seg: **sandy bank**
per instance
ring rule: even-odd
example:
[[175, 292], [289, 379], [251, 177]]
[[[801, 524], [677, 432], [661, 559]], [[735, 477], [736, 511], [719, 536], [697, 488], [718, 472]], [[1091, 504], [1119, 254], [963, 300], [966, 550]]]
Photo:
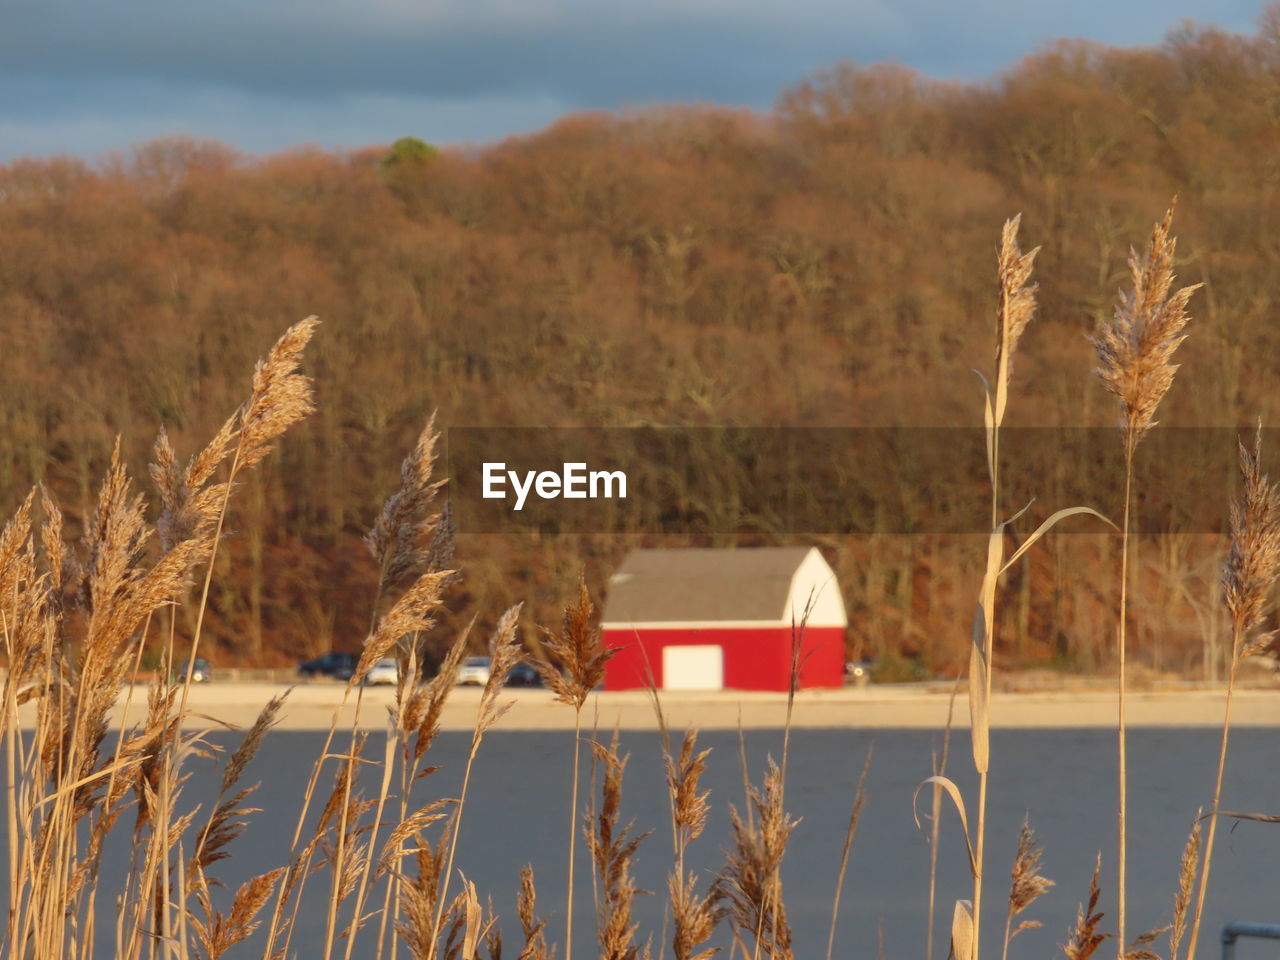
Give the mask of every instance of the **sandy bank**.
[[[885, 728], [942, 728], [947, 715], [948, 691], [935, 687], [891, 687], [803, 692], [797, 697], [792, 724], [798, 727]], [[1114, 726], [1116, 711], [1114, 695], [1098, 689], [1073, 692], [997, 693], [993, 699], [993, 725], [1007, 728], [1081, 728]], [[767, 693], [663, 693], [661, 697], [670, 725], [715, 729], [750, 728], [781, 727], [786, 715], [786, 695]], [[1131, 727], [1220, 726], [1225, 695], [1221, 689], [1195, 688], [1175, 691], [1129, 692], [1128, 716]], [[288, 689], [280, 684], [218, 683], [193, 687], [188, 705], [193, 713], [224, 723], [247, 727], [268, 699]], [[304, 730], [327, 729], [344, 689], [337, 683], [305, 683], [292, 688], [282, 714], [281, 729]], [[571, 729], [574, 711], [554, 701], [546, 690], [511, 689], [502, 696], [514, 704], [499, 727], [514, 730]], [[652, 729], [656, 725], [651, 701], [643, 691], [594, 694], [584, 713], [584, 722], [627, 729]], [[1232, 723], [1243, 726], [1280, 726], [1280, 690], [1237, 690]], [[470, 730], [475, 718], [480, 691], [475, 687], [455, 690], [443, 715], [444, 729]], [[365, 689], [360, 715], [362, 725], [372, 730], [383, 727], [392, 695], [389, 688]], [[139, 720], [146, 702], [145, 688], [134, 687], [127, 722]], [[968, 726], [967, 702], [962, 692], [956, 703], [956, 726]], [[341, 722], [350, 725], [352, 713], [349, 706]], [[123, 716], [124, 690], [115, 723]]]

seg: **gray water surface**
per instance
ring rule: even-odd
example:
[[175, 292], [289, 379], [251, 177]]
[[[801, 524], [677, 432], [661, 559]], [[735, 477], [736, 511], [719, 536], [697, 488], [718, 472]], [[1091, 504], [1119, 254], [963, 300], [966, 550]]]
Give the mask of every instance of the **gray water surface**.
[[[797, 958], [824, 958], [836, 877], [856, 779], [868, 749], [874, 745], [867, 804], [853, 846], [836, 937], [836, 957], [877, 957], [925, 960], [929, 846], [913, 821], [912, 794], [929, 771], [931, 751], [942, 735], [918, 731], [796, 730], [791, 735], [786, 807], [798, 819], [784, 864], [784, 898], [791, 917]], [[1102, 852], [1103, 930], [1114, 930], [1115, 735], [1107, 730], [995, 731], [988, 815], [984, 957], [999, 956], [1012, 855], [1021, 819], [1028, 814], [1044, 845], [1043, 870], [1057, 884], [1020, 919], [1041, 920], [1045, 926], [1020, 935], [1009, 954], [1014, 958], [1050, 958], [1056, 954], [1087, 890], [1097, 852]], [[474, 769], [455, 864], [502, 916], [509, 955], [519, 953], [514, 906], [520, 868], [528, 862], [536, 870], [540, 909], [553, 941], [563, 941], [571, 733], [502, 731], [488, 734]], [[1133, 730], [1130, 735], [1129, 928], [1132, 934], [1169, 922], [1179, 857], [1197, 807], [1209, 804], [1219, 733], [1208, 729]], [[214, 871], [232, 890], [244, 879], [285, 863], [301, 795], [324, 738], [320, 733], [271, 733], [245, 779], [262, 781], [252, 805], [264, 808]], [[1221, 824], [1200, 950], [1202, 958], [1218, 956], [1217, 931], [1236, 918], [1280, 923], [1280, 824]], [[664, 891], [671, 858], [669, 816], [658, 733], [624, 733], [621, 745], [629, 754], [622, 815], [652, 833], [639, 852], [636, 881], [644, 890]], [[708, 732], [698, 742], [714, 749], [702, 784], [711, 790], [712, 814], [705, 834], [692, 847], [688, 864], [708, 881], [721, 862], [729, 837], [728, 802], [743, 807], [737, 733]], [[1280, 813], [1280, 770], [1274, 730], [1244, 729], [1234, 732], [1223, 805], [1230, 809]], [[953, 900], [972, 894], [957, 816], [944, 807], [934, 958], [945, 959]], [[413, 805], [457, 793], [471, 735], [442, 733], [429, 755], [443, 769], [418, 784]], [[313, 876], [294, 944], [298, 958], [320, 957], [328, 876]], [[594, 957], [589, 860], [579, 841], [574, 956]], [[966, 733], [953, 738], [949, 770], [973, 809], [977, 793]], [[759, 783], [767, 755], [781, 756], [781, 731], [750, 731], [745, 746], [753, 780]], [[664, 895], [641, 897], [635, 910], [642, 940], [652, 935], [656, 957], [662, 944]], [[186, 788], [186, 803], [206, 802], [216, 775], [202, 770]], [[128, 852], [123, 842], [107, 851], [103, 887], [123, 871]], [[1241, 942], [1239, 960], [1277, 956], [1275, 943]], [[380, 772], [373, 766], [365, 772], [365, 791], [375, 793]], [[382, 738], [370, 737], [365, 756], [382, 757]], [[233, 956], [259, 956], [256, 937]], [[99, 956], [110, 956], [109, 937], [104, 937]], [[1108, 942], [1097, 956], [1114, 955]], [[373, 956], [359, 945], [355, 956]]]

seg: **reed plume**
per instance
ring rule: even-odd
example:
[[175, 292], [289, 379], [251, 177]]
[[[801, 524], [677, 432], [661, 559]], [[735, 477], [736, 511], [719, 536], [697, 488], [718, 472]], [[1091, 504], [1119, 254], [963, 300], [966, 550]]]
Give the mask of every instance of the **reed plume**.
[[402, 879], [400, 886], [399, 907], [405, 918], [395, 922], [396, 932], [407, 945], [413, 960], [427, 960], [434, 955], [435, 947], [436, 908], [439, 897], [439, 879], [443, 870], [443, 846], [434, 849], [426, 837], [418, 837], [418, 845], [414, 854], [416, 869], [413, 875]]
[[[406, 695], [399, 686], [397, 692], [397, 726], [404, 738], [405, 766], [412, 769], [425, 756], [440, 729], [441, 716], [450, 693], [455, 688], [462, 659], [466, 651], [470, 631], [470, 627], [460, 633], [442, 661], [435, 676], [426, 684], [416, 684]], [[429, 775], [435, 768], [425, 768], [414, 771], [414, 779]]]
[[790, 834], [798, 822], [790, 818], [782, 806], [782, 771], [770, 757], [762, 790], [750, 784], [748, 791], [748, 806], [746, 817], [730, 804], [732, 844], [726, 855], [726, 863], [712, 888], [716, 902], [724, 904], [739, 941], [750, 939], [755, 943], [755, 954], [783, 960], [792, 960], [791, 927], [781, 892], [780, 871]]
[[78, 566], [74, 552], [64, 540], [63, 534], [64, 524], [63, 513], [55, 500], [43, 483], [38, 486], [44, 518], [40, 531], [50, 582], [50, 589], [53, 597], [60, 601], [69, 579], [77, 575], [71, 568]]
[[1172, 922], [1169, 929], [1169, 952], [1170, 960], [1177, 960], [1179, 947], [1184, 934], [1199, 865], [1202, 818], [1202, 810], [1198, 810], [1197, 815], [1180, 859], [1178, 877], [1178, 888], [1175, 898]]
[[1154, 225], [1145, 254], [1130, 251], [1129, 262], [1132, 290], [1121, 292], [1111, 323], [1104, 325], [1093, 342], [1098, 360], [1096, 375], [1121, 406], [1120, 427], [1124, 453], [1125, 473], [1117, 647], [1118, 722], [1117, 727], [1118, 792], [1117, 803], [1117, 955], [1122, 959], [1125, 946], [1127, 872], [1127, 774], [1126, 679], [1128, 574], [1134, 455], [1138, 444], [1155, 424], [1158, 406], [1170, 388], [1179, 367], [1171, 359], [1186, 337], [1182, 332], [1188, 322], [1187, 307], [1198, 283], [1173, 291], [1176, 241], [1170, 234], [1176, 200], [1170, 206], [1163, 220]]
[[[47, 692], [53, 680], [51, 674], [56, 668], [53, 646], [61, 631], [61, 601], [58, 575], [53, 569], [56, 562], [51, 555], [48, 561], [49, 572], [42, 574], [35, 546], [34, 529], [30, 515], [34, 494], [33, 490], [0, 534], [0, 616], [6, 667], [3, 683], [6, 713]], [[60, 540], [61, 516], [46, 496], [45, 521], [39, 529], [47, 545], [51, 524], [56, 532], [52, 535]], [[60, 558], [61, 551], [55, 548], [54, 554]]]
[[260, 925], [257, 915], [269, 899], [276, 883], [287, 870], [278, 868], [245, 882], [237, 891], [229, 914], [225, 915], [213, 909], [205, 898], [206, 920], [202, 922], [198, 917], [191, 917], [190, 921], [208, 960], [218, 960], [235, 945], [248, 938]]
[[1124, 953], [1125, 960], [1160, 960], [1159, 956], [1151, 949], [1151, 945], [1162, 935], [1169, 931], [1169, 926], [1165, 926], [1150, 929], [1134, 938], [1130, 943]]
[[678, 761], [673, 760], [669, 755], [664, 758], [668, 788], [673, 805], [673, 824], [675, 832], [677, 850], [682, 851], [704, 831], [709, 810], [708, 791], [700, 791], [700, 779], [706, 768], [706, 762], [711, 749], [697, 750], [697, 731], [691, 730], [685, 733]]
[[601, 632], [594, 623], [595, 608], [587, 588], [584, 575], [579, 576], [577, 601], [565, 608], [562, 631], [557, 635], [546, 630], [542, 644], [550, 658], [531, 661], [558, 702], [567, 704], [580, 711], [591, 691], [602, 682], [606, 665], [617, 651], [604, 645]]
[[449, 561], [452, 549], [452, 531], [446, 513], [433, 511], [437, 497], [447, 480], [433, 480], [439, 439], [433, 414], [419, 436], [414, 449], [404, 458], [400, 473], [400, 486], [385, 502], [372, 528], [366, 533], [364, 540], [378, 567], [377, 595], [381, 596], [385, 589], [420, 569], [442, 569]]
[[1104, 914], [1097, 910], [1100, 893], [1098, 882], [1100, 870], [1100, 853], [1091, 880], [1087, 905], [1083, 904], [1078, 908], [1077, 919], [1070, 931], [1067, 943], [1061, 946], [1067, 960], [1087, 960], [1110, 935], [1099, 931]]
[[1239, 659], [1263, 652], [1275, 638], [1268, 632], [1251, 641], [1250, 634], [1263, 620], [1266, 602], [1280, 572], [1280, 487], [1271, 482], [1261, 467], [1261, 449], [1262, 429], [1259, 423], [1252, 449], [1238, 442], [1242, 495], [1232, 500], [1230, 514], [1232, 538], [1222, 577], [1224, 599], [1233, 627], [1233, 659]]
[[708, 960], [719, 951], [714, 948], [703, 949], [719, 921], [720, 913], [710, 895], [699, 895], [696, 890], [697, 875], [684, 867], [688, 846], [704, 832], [709, 810], [708, 791], [701, 791], [699, 786], [710, 750], [697, 751], [697, 732], [691, 730], [685, 733], [678, 760], [672, 757], [664, 739], [664, 758], [668, 793], [672, 811], [674, 867], [668, 879], [668, 891], [673, 920], [672, 944], [675, 960]]
[[1185, 309], [1200, 284], [1189, 285], [1173, 292], [1176, 240], [1170, 233], [1176, 202], [1172, 203], [1163, 220], [1155, 224], [1144, 255], [1131, 250], [1128, 264], [1133, 290], [1121, 292], [1112, 322], [1103, 326], [1093, 343], [1099, 362], [1095, 372], [1107, 390], [1119, 401], [1122, 411], [1121, 426], [1127, 451], [1133, 449], [1156, 423], [1157, 408], [1171, 386], [1179, 366], [1171, 360], [1186, 336], [1182, 331], [1190, 319]]
[[0, 532], [0, 603], [8, 598], [21, 582], [30, 578], [35, 572], [34, 558], [32, 552], [32, 540], [33, 528], [31, 513], [36, 490], [32, 489]]
[[254, 373], [250, 398], [240, 411], [236, 423], [236, 457], [240, 468], [252, 467], [270, 452], [270, 444], [294, 424], [314, 411], [312, 381], [297, 372], [304, 351], [319, 323], [317, 317], [311, 316], [291, 326], [273, 346], [266, 357], [258, 361]]
[[248, 765], [259, 750], [267, 734], [278, 721], [280, 712], [288, 693], [268, 700], [243, 739], [227, 761], [209, 819], [195, 845], [193, 853], [186, 867], [188, 889], [189, 894], [203, 878], [208, 866], [231, 855], [226, 849], [243, 831], [247, 824], [242, 818], [259, 810], [241, 806], [257, 788], [256, 784], [231, 794], [231, 790], [239, 781]]
[[620, 826], [620, 807], [624, 774], [628, 757], [619, 754], [619, 735], [616, 728], [608, 747], [592, 741], [594, 756], [602, 764], [601, 805], [593, 827], [586, 830], [587, 843], [603, 888], [597, 918], [597, 936], [601, 960], [637, 960], [641, 951], [634, 940], [638, 925], [632, 920], [632, 909], [637, 890], [632, 877], [632, 867], [636, 852], [648, 833], [632, 835], [633, 824]]
[[548, 949], [545, 936], [546, 921], [539, 918], [537, 914], [535, 875], [532, 866], [526, 865], [521, 872], [521, 883], [517, 903], [517, 913], [524, 941], [518, 960], [554, 960], [554, 949]]
[[1035, 313], [1037, 285], [1029, 283], [1040, 246], [1024, 254], [1020, 249], [1017, 238], [1022, 215], [1017, 215], [1004, 223], [997, 259], [998, 297], [996, 321], [996, 336], [997, 340], [996, 361], [998, 368], [1002, 366], [1010, 373], [1019, 342]]
[[1042, 923], [1032, 920], [1021, 921], [1016, 928], [1012, 925], [1014, 920], [1054, 885], [1053, 881], [1046, 878], [1040, 873], [1042, 850], [1027, 819], [1021, 825], [1012, 871], [1002, 957], [1007, 958], [1010, 943], [1019, 933], [1040, 927]]
[[446, 570], [424, 573], [411, 585], [384, 616], [378, 620], [376, 627], [365, 641], [357, 665], [348, 681], [348, 690], [361, 684], [370, 669], [400, 642], [417, 634], [427, 632], [435, 623], [435, 614], [442, 603], [442, 593], [454, 572]]
[[156, 526], [162, 551], [167, 552], [183, 540], [208, 538], [216, 526], [222, 503], [230, 490], [226, 483], [210, 484], [210, 480], [231, 451], [233, 418], [224, 423], [215, 437], [201, 452], [191, 457], [184, 469], [180, 467], [166, 430], [162, 425], [155, 441], [149, 471], [160, 501], [160, 511]]

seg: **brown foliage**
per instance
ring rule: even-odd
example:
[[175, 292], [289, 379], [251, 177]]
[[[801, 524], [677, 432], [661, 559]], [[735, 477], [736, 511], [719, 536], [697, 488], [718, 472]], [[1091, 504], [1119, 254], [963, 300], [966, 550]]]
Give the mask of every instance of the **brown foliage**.
[[[1127, 247], [1140, 245], [1155, 211], [1180, 196], [1179, 274], [1212, 285], [1197, 309], [1198, 338], [1177, 350], [1201, 388], [1170, 391], [1160, 406], [1165, 423], [1216, 424], [1277, 415], [1270, 362], [1280, 344], [1270, 280], [1280, 263], [1272, 228], [1280, 211], [1274, 183], [1275, 11], [1253, 36], [1181, 26], [1160, 46], [1122, 50], [1080, 40], [1051, 44], [984, 84], [937, 83], [902, 66], [836, 66], [783, 91], [772, 113], [677, 107], [572, 117], [536, 134], [475, 151], [443, 151], [436, 162], [387, 173], [374, 152], [302, 151], [254, 160], [217, 144], [175, 140], [143, 145], [122, 161], [98, 166], [67, 158], [17, 160], [0, 167], [0, 410], [0, 501], [13, 505], [39, 480], [62, 502], [69, 535], [90, 526], [94, 488], [119, 431], [130, 438], [121, 459], [136, 470], [151, 458], [164, 503], [157, 524], [164, 545], [191, 537], [219, 496], [212, 467], [226, 458], [242, 374], [286, 319], [310, 308], [329, 320], [306, 359], [322, 408], [281, 442], [255, 503], [233, 503], [227, 569], [213, 591], [203, 645], [218, 663], [261, 657], [274, 666], [361, 638], [368, 623], [366, 584], [383, 561], [353, 550], [391, 493], [384, 478], [435, 410], [437, 431], [461, 424], [964, 424], [972, 393], [960, 371], [988, 365], [981, 325], [996, 304], [987, 279], [992, 230], [1013, 210], [1037, 255], [1037, 330], [1018, 345], [1018, 374], [1038, 383], [1016, 412], [1025, 424], [1104, 424], [1112, 413], [1084, 373], [1088, 334], [1109, 321]], [[894, 544], [831, 538], [846, 550], [841, 582], [856, 635], [877, 637], [875, 655], [917, 656], [940, 668], [959, 666], [932, 640], [965, 613], [959, 586], [972, 578], [935, 542], [908, 558]], [[527, 595], [531, 623], [552, 623], [564, 598], [545, 587], [584, 567], [594, 585], [616, 564], [622, 547], [603, 537], [535, 544], [458, 536], [469, 579], [454, 591], [428, 646], [434, 660], [478, 610], [489, 619]], [[1096, 621], [1111, 588], [1099, 576], [1092, 602], [1032, 588], [1000, 654], [1096, 666]], [[1194, 664], [1193, 611], [1169, 596], [1142, 618], [1134, 649], [1160, 667]], [[1028, 569], [1042, 583], [1098, 564], [1103, 546], [1082, 539]], [[767, 525], [747, 532], [751, 543], [778, 541]], [[246, 441], [267, 422], [246, 410]], [[166, 448], [202, 450], [188, 465]], [[143, 444], [165, 425], [153, 458]]]

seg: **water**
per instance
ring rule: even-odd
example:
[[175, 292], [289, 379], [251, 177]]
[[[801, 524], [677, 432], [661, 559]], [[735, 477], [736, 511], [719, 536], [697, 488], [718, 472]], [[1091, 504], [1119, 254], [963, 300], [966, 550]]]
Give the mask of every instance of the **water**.
[[[838, 957], [923, 958], [925, 947], [929, 846], [913, 821], [912, 794], [929, 771], [930, 751], [942, 737], [922, 731], [797, 730], [792, 733], [786, 800], [791, 815], [799, 818], [784, 864], [784, 892], [799, 958], [825, 957], [832, 897], [853, 790], [867, 750], [875, 745], [867, 802], [851, 855], [835, 946]], [[1021, 934], [1009, 954], [1014, 958], [1053, 957], [1087, 892], [1096, 852], [1102, 852], [1103, 930], [1114, 930], [1114, 733], [1104, 730], [995, 731], [989, 802], [984, 956], [998, 956], [1012, 856], [1020, 822], [1027, 813], [1044, 845], [1043, 872], [1058, 884], [1020, 919], [1042, 920], [1044, 927]], [[497, 732], [487, 736], [473, 774], [455, 863], [501, 914], [510, 954], [518, 932], [513, 910], [520, 869], [527, 862], [535, 867], [540, 904], [551, 938], [562, 943], [571, 735], [559, 732]], [[1193, 815], [1211, 793], [1219, 733], [1212, 730], [1144, 729], [1130, 732], [1129, 928], [1132, 934], [1169, 922], [1179, 859]], [[263, 808], [214, 873], [230, 886], [285, 862], [298, 804], [324, 734], [281, 731], [270, 736], [246, 777], [263, 781], [252, 805]], [[1280, 825], [1223, 823], [1219, 833], [1199, 956], [1217, 957], [1217, 933], [1227, 920], [1280, 921]], [[672, 850], [658, 734], [624, 733], [622, 747], [631, 754], [624, 787], [623, 816], [654, 832], [641, 847], [636, 874], [641, 888], [663, 892]], [[698, 741], [713, 751], [704, 782], [714, 807], [706, 832], [691, 848], [688, 864], [707, 878], [719, 865], [730, 834], [726, 803], [743, 804], [737, 733], [709, 732]], [[1280, 813], [1280, 778], [1274, 730], [1242, 729], [1233, 733], [1225, 796], [1229, 809]], [[952, 902], [972, 895], [964, 846], [955, 812], [944, 806], [934, 957], [945, 958]], [[457, 792], [470, 734], [441, 734], [429, 755], [444, 769], [418, 784], [417, 802]], [[299, 958], [320, 956], [328, 877], [313, 876], [294, 943]], [[578, 843], [575, 955], [593, 957], [591, 875], [584, 844]], [[955, 735], [949, 768], [972, 808], [977, 794], [965, 733]], [[751, 731], [745, 747], [753, 779], [759, 781], [767, 754], [781, 755], [780, 731]], [[663, 896], [640, 897], [635, 913], [643, 938], [653, 934], [656, 957], [663, 926]], [[124, 870], [128, 852], [123, 843], [108, 849], [103, 882]], [[1239, 960], [1277, 956], [1274, 943], [1241, 941]], [[213, 775], [195, 777], [186, 790], [186, 802], [207, 801]], [[381, 757], [382, 743], [371, 737], [366, 756]], [[377, 770], [369, 770], [363, 785], [375, 793]], [[110, 956], [110, 938], [104, 934], [99, 956]], [[261, 947], [234, 952], [232, 956], [259, 956]], [[1108, 942], [1097, 956], [1113, 955]]]

